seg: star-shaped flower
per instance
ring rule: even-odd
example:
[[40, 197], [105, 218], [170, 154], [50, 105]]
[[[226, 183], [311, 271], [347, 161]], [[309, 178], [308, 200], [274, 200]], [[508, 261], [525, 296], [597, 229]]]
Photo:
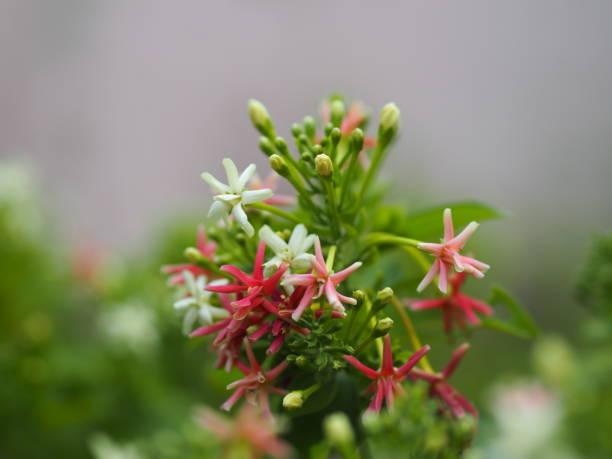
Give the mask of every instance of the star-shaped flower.
[[219, 193], [213, 197], [214, 201], [210, 208], [208, 216], [213, 220], [217, 220], [222, 217], [231, 213], [239, 224], [249, 237], [254, 236], [254, 229], [248, 220], [247, 214], [242, 206], [269, 199], [273, 194], [271, 190], [265, 189], [249, 190], [246, 185], [253, 175], [256, 168], [255, 164], [251, 164], [239, 175], [235, 164], [230, 158], [224, 158], [223, 163], [229, 184], [227, 185], [218, 180], [208, 172], [202, 173], [202, 179], [208, 183], [211, 187]]
[[262, 416], [260, 410], [246, 403], [234, 419], [230, 419], [208, 408], [201, 409], [197, 415], [197, 419], [202, 426], [215, 434], [226, 446], [226, 454], [222, 457], [239, 457], [229, 453], [235, 449], [235, 453], [242, 455], [246, 452], [242, 448], [247, 447], [252, 458], [260, 458], [264, 455], [279, 459], [289, 456], [289, 445], [277, 436], [276, 425], [269, 417]]
[[263, 371], [255, 357], [249, 339], [244, 339], [244, 347], [250, 367], [246, 365], [239, 359], [236, 363], [236, 367], [246, 376], [227, 385], [227, 389], [236, 389], [233, 393], [221, 406], [222, 409], [229, 411], [236, 402], [244, 396], [248, 397], [253, 404], [258, 404], [263, 413], [268, 416], [271, 416], [268, 397], [270, 393], [280, 395], [284, 395], [286, 391], [270, 385], [284, 370], [288, 366], [288, 361], [284, 360], [269, 371]]
[[293, 269], [299, 271], [309, 269], [312, 263], [312, 255], [306, 252], [312, 247], [316, 235], [308, 235], [306, 228], [303, 224], [298, 224], [294, 228], [288, 243], [280, 238], [270, 227], [266, 225], [261, 228], [259, 232], [259, 236], [272, 250], [276, 255], [264, 264], [264, 274], [268, 275], [279, 268], [283, 263], [287, 264]]
[[464, 343], [455, 350], [447, 366], [443, 369], [441, 373], [434, 374], [415, 368], [411, 370], [409, 376], [413, 379], [420, 379], [426, 381], [430, 384], [430, 395], [436, 397], [445, 402], [452, 414], [456, 417], [462, 417], [467, 412], [478, 418], [478, 413], [471, 403], [453, 387], [448, 383], [448, 379], [451, 377], [459, 363], [469, 348], [469, 343]]
[[434, 255], [436, 258], [430, 269], [417, 288], [417, 291], [422, 291], [432, 280], [438, 274], [438, 288], [445, 294], [448, 288], [448, 270], [453, 267], [458, 272], [465, 272], [481, 279], [490, 266], [472, 258], [459, 254], [468, 240], [479, 226], [477, 222], [470, 222], [460, 234], [454, 237], [454, 232], [451, 209], [446, 208], [443, 213], [444, 236], [441, 243], [419, 243], [418, 248]]
[[201, 275], [195, 278], [191, 271], [186, 270], [182, 272], [188, 296], [177, 301], [174, 304], [175, 309], [179, 311], [184, 311], [183, 328], [184, 334], [188, 335], [192, 330], [195, 323], [198, 318], [205, 324], [211, 324], [214, 319], [226, 318], [230, 315], [227, 310], [223, 308], [214, 306], [210, 302], [213, 292], [205, 290], [207, 286], [215, 286], [228, 284], [226, 279], [217, 279], [208, 284], [206, 275]]
[[467, 272], [457, 273], [450, 279], [451, 289], [450, 294], [443, 298], [433, 299], [416, 299], [406, 300], [406, 303], [414, 310], [434, 309], [438, 308], [442, 310], [444, 329], [449, 334], [452, 330], [454, 321], [462, 328], [466, 325], [463, 315], [471, 323], [475, 325], [480, 325], [480, 320], [474, 311], [487, 315], [493, 314], [492, 308], [485, 303], [476, 299], [461, 293], [461, 288], [466, 279]]
[[383, 401], [386, 401], [387, 409], [392, 409], [395, 397], [404, 393], [401, 383], [418, 362], [430, 349], [430, 345], [425, 345], [414, 354], [410, 358], [406, 363], [399, 368], [394, 368], [393, 363], [392, 349], [390, 335], [386, 334], [384, 338], [383, 353], [383, 362], [379, 371], [374, 370], [366, 366], [353, 356], [348, 355], [344, 355], [343, 358], [367, 377], [373, 380], [367, 391], [374, 394], [368, 409], [377, 412], [381, 410]]
[[319, 238], [315, 237], [314, 243], [315, 247], [315, 255], [312, 259], [313, 272], [309, 274], [290, 274], [285, 277], [287, 284], [306, 287], [304, 294], [298, 306], [292, 314], [293, 320], [298, 321], [306, 308], [311, 304], [312, 300], [318, 298], [324, 293], [330, 305], [339, 312], [344, 313], [344, 309], [342, 302], [350, 304], [356, 304], [356, 300], [350, 297], [345, 296], [337, 292], [336, 287], [352, 273], [358, 269], [362, 264], [361, 262], [356, 262], [343, 270], [335, 273], [327, 267], [323, 256]]

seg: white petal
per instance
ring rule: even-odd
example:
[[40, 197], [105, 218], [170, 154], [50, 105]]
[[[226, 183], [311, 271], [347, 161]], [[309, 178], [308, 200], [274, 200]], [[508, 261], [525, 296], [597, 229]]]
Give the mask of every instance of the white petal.
[[202, 321], [206, 324], [211, 324], [213, 320], [212, 321], [212, 316], [210, 312], [210, 305], [206, 304], [202, 304], [199, 310], [199, 316]]
[[247, 183], [251, 178], [255, 172], [256, 168], [255, 164], [250, 164], [243, 172], [240, 176], [237, 185], [239, 190], [243, 190], [245, 187]]
[[217, 307], [212, 307], [212, 305], [209, 309], [211, 314], [214, 320], [215, 319], [225, 318], [229, 317], [229, 312], [225, 309]]
[[289, 240], [289, 248], [293, 254], [297, 254], [302, 253], [300, 249], [306, 237], [307, 233], [306, 227], [302, 224], [299, 224], [294, 227], [291, 236]]
[[275, 254], [279, 255], [287, 250], [288, 246], [286, 242], [282, 239], [267, 225], [266, 225], [261, 228], [259, 232], [259, 236], [260, 240], [262, 240], [272, 249]]
[[299, 250], [299, 253], [303, 253], [307, 251], [312, 247], [317, 236], [315, 235], [308, 235], [304, 240]]
[[242, 192], [242, 202], [244, 205], [265, 200], [273, 196], [273, 192], [269, 189], [261, 189], [257, 190], [249, 190]]
[[224, 278], [220, 279], [219, 279], [211, 281], [208, 285], [210, 286], [214, 286], [225, 285], [229, 282], [228, 279]]
[[194, 294], [197, 292], [196, 284], [194, 276], [190, 271], [186, 270], [185, 269], [182, 273], [182, 274], [184, 278], [186, 287], [191, 294], [195, 296]]
[[216, 195], [212, 198], [216, 201], [224, 202], [226, 203], [230, 203], [233, 201], [239, 200], [241, 195], [232, 193], [228, 193], [226, 194], [222, 194]]
[[300, 271], [310, 269], [312, 266], [312, 258], [313, 258], [311, 254], [306, 254], [302, 253], [292, 259], [291, 266], [294, 270]]
[[214, 221], [216, 221], [228, 214], [228, 209], [227, 205], [219, 201], [214, 201], [209, 210], [208, 215], [209, 218]]
[[187, 311], [187, 312], [184, 317], [183, 322], [183, 332], [186, 336], [187, 335], [192, 331], [193, 327], [198, 315], [198, 311], [196, 309], [192, 308]]
[[268, 277], [278, 270], [278, 269], [282, 263], [282, 259], [276, 256], [274, 257], [264, 264], [264, 274], [267, 278]]
[[241, 190], [237, 187], [239, 178], [238, 171], [234, 162], [230, 158], [225, 158], [222, 162], [225, 169], [229, 185], [230, 190], [235, 192]]
[[205, 172], [201, 174], [201, 178], [207, 183], [214, 189], [220, 193], [224, 193], [228, 191], [229, 187], [223, 183], [218, 180], [208, 172]]
[[254, 229], [250, 223], [249, 224], [248, 218], [246, 213], [240, 204], [238, 204], [233, 207], [232, 213], [236, 219], [238, 223], [249, 237], [252, 237], [254, 234]]
[[196, 304], [196, 300], [192, 297], [188, 297], [177, 301], [174, 304], [174, 308], [177, 310], [185, 309], [186, 308]]

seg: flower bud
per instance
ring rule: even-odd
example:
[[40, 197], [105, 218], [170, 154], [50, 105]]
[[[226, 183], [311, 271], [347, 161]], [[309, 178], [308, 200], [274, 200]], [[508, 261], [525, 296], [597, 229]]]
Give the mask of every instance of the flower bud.
[[303, 391], [298, 390], [287, 393], [283, 399], [282, 403], [284, 408], [289, 409], [294, 409], [301, 408], [304, 402]]
[[301, 156], [301, 159], [306, 162], [311, 162], [313, 161], [313, 157], [311, 153], [309, 151], [305, 151]]
[[271, 120], [268, 112], [265, 106], [260, 102], [254, 99], [250, 99], [248, 102], [248, 112], [252, 122], [255, 127], [259, 132], [268, 137], [274, 137], [275, 135], [274, 126]]
[[324, 154], [320, 154], [315, 157], [315, 169], [318, 174], [324, 177], [330, 176], [333, 172], [333, 164], [329, 156]]
[[316, 144], [311, 147], [312, 154], [313, 153], [315, 156], [322, 153], [323, 152], [323, 148], [318, 144]]
[[304, 127], [304, 130], [309, 139], [314, 140], [316, 136], [316, 124], [314, 119], [310, 116], [306, 116], [304, 119], [303, 123]]
[[287, 168], [286, 164], [284, 160], [281, 156], [277, 154], [272, 154], [269, 159], [270, 167], [281, 176], [285, 175], [287, 172]]
[[398, 107], [393, 103], [387, 103], [382, 109], [380, 113], [380, 128], [384, 131], [397, 130], [399, 122], [400, 114]]
[[336, 127], [334, 127], [330, 133], [330, 137], [331, 141], [334, 146], [338, 144], [341, 138], [342, 134], [340, 129]]
[[299, 135], [303, 134], [303, 130], [301, 126], [297, 123], [293, 123], [291, 127], [291, 130], [293, 137], [299, 137]]
[[281, 154], [286, 155], [290, 154], [289, 153], [289, 149], [287, 143], [284, 138], [278, 136], [275, 140], [274, 144]]
[[304, 367], [307, 363], [308, 361], [306, 357], [302, 355], [298, 355], [295, 360], [295, 364], [299, 367]]
[[378, 292], [377, 293], [376, 299], [381, 302], [386, 303], [390, 301], [394, 294], [394, 292], [390, 287], [386, 287]]
[[336, 127], [339, 127], [344, 117], [345, 113], [345, 108], [344, 103], [340, 100], [333, 100], [330, 105], [330, 117], [332, 125]]
[[379, 320], [373, 332], [374, 337], [378, 338], [385, 335], [393, 328], [394, 322], [390, 317], [386, 317], [380, 320]]
[[352, 132], [351, 136], [351, 140], [353, 151], [354, 153], [358, 153], [362, 151], [364, 142], [364, 134], [362, 130], [358, 128]]
[[327, 123], [324, 127], [324, 136], [327, 137], [330, 135], [332, 130], [334, 126], [330, 123]]
[[352, 297], [356, 300], [356, 304], [353, 306], [357, 309], [360, 308], [363, 304], [366, 298], [366, 294], [361, 290], [356, 290], [352, 292]]
[[259, 147], [262, 152], [268, 156], [270, 156], [274, 154], [275, 153], [275, 149], [271, 141], [266, 137], [261, 137], [259, 141]]
[[201, 252], [201, 251], [194, 247], [189, 247], [184, 250], [184, 255], [187, 260], [193, 263], [196, 263], [203, 260], [203, 256]]
[[333, 446], [344, 447], [353, 443], [354, 439], [353, 431], [350, 422], [345, 414], [340, 412], [336, 412], [326, 417], [324, 421], [324, 428], [325, 434], [328, 440]]

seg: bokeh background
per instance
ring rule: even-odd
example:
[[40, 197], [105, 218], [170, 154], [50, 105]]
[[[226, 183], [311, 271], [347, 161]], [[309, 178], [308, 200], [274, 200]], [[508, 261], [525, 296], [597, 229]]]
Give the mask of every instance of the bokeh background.
[[[264, 175], [268, 165], [256, 146], [257, 139], [246, 114], [246, 100], [252, 97], [264, 101], [282, 133], [288, 135], [290, 123], [318, 110], [321, 98], [335, 90], [366, 103], [375, 117], [382, 104], [394, 100], [402, 110], [402, 135], [385, 168], [385, 175], [397, 183], [391, 196], [416, 207], [467, 199], [483, 200], [503, 210], [509, 218], [482, 226], [480, 245], [494, 265], [490, 277], [505, 284], [527, 305], [545, 331], [555, 331], [572, 340], [581, 311], [572, 297], [578, 268], [591, 238], [612, 226], [610, 179], [612, 171], [612, 3], [607, 1], [409, 2], [149, 1], [5, 0], [0, 3], [0, 156], [24, 162], [33, 168], [45, 213], [53, 224], [44, 228], [66, 247], [93, 246], [108, 254], [134, 254], [148, 250], [159, 227], [174, 217], [191, 212], [195, 219], [204, 216], [211, 196], [198, 175], [204, 170], [220, 172], [220, 158], [229, 155], [243, 163], [256, 162]], [[486, 336], [478, 339], [517, 354], [511, 363], [489, 357], [490, 378], [525, 359], [528, 344]], [[474, 359], [465, 365], [475, 370], [480, 363]]]

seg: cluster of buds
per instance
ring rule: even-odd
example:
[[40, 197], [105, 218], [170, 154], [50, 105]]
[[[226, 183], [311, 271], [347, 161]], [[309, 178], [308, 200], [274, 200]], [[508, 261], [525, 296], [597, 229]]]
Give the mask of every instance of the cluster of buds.
[[[455, 236], [450, 208], [443, 211], [443, 238], [440, 243], [423, 242], [376, 228], [369, 211], [380, 197], [374, 181], [399, 129], [400, 112], [394, 103], [383, 106], [376, 138], [363, 135], [369, 119], [361, 103], [352, 104], [347, 111], [341, 98], [334, 98], [323, 104], [323, 130], [317, 133], [317, 123], [311, 116], [291, 127], [297, 155], [292, 153], [286, 140], [278, 135], [267, 110], [259, 101], [249, 101], [249, 116], [261, 135], [259, 145], [274, 172], [288, 181], [296, 191], [296, 198], [274, 195], [275, 179], [260, 181], [255, 175], [256, 164], [249, 164], [241, 174], [232, 159], [223, 159], [227, 184], [205, 171], [201, 177], [213, 190], [213, 202], [209, 211], [208, 234], [200, 227], [196, 246], [185, 250], [186, 263], [164, 267], [179, 295], [174, 307], [184, 315], [183, 329], [191, 338], [213, 335], [211, 347], [218, 356], [217, 367], [230, 371], [237, 368], [244, 376], [226, 386], [233, 392], [221, 408], [229, 411], [243, 397], [271, 420], [275, 409], [269, 396], [282, 396], [284, 409], [299, 409], [308, 404], [308, 398], [343, 370], [355, 376], [356, 384], [360, 384], [359, 372], [372, 382], [365, 391], [372, 395], [368, 410], [379, 412], [384, 406], [392, 410], [395, 398], [405, 394], [404, 385], [420, 380], [430, 384], [430, 392], [451, 416], [476, 415], [476, 409], [447, 382], [468, 347], [460, 346], [443, 372], [435, 373], [426, 358], [430, 345], [421, 346], [408, 312], [389, 287], [374, 292], [372, 284], [373, 271], [352, 275], [375, 263], [380, 246], [395, 246], [417, 254], [419, 249], [434, 256], [433, 262], [416, 290], [421, 293], [436, 277], [441, 298], [406, 300], [412, 310], [442, 309], [444, 330], [451, 333], [453, 325], [480, 324], [477, 314], [491, 315], [492, 310], [487, 304], [459, 292], [467, 275], [482, 279], [489, 266], [460, 252], [479, 225], [473, 222]], [[399, 316], [409, 335], [414, 354], [397, 368], [393, 359], [391, 334]], [[296, 376], [311, 368], [312, 374], [303, 382]], [[378, 355], [381, 362], [379, 369], [370, 368]]]

